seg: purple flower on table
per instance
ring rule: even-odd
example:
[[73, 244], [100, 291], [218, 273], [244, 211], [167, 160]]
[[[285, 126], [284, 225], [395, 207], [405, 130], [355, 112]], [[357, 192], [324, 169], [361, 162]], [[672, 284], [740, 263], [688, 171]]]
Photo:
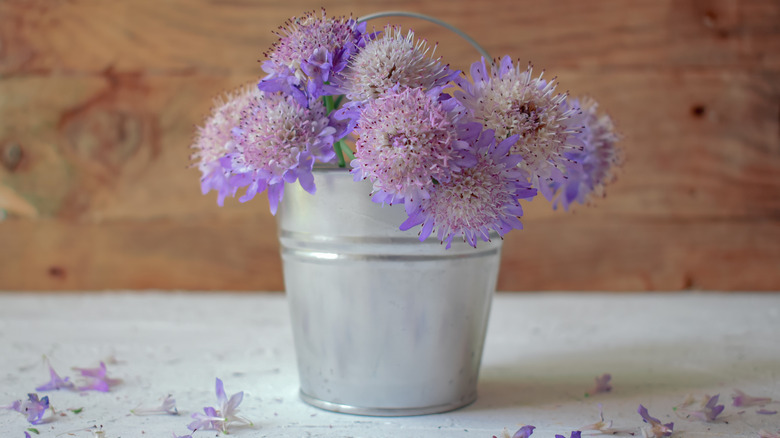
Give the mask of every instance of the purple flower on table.
[[[512, 436], [506, 427], [502, 432], [501, 437], [504, 438], [529, 438], [533, 433], [535, 426], [530, 425], [526, 425], [518, 429]], [[494, 435], [493, 438], [499, 438]]]
[[767, 397], [753, 397], [738, 389], [734, 389], [734, 393], [732, 395], [732, 405], [736, 407], [744, 407], [759, 406], [763, 406], [772, 402], [772, 399]]
[[471, 81], [462, 76], [454, 79], [461, 89], [454, 92], [454, 96], [470, 117], [482, 124], [484, 128], [494, 130], [498, 142], [517, 134], [519, 138], [511, 153], [520, 155], [524, 158], [518, 165], [528, 172], [534, 186], [538, 188], [548, 200], [553, 196], [552, 185], [566, 183], [564, 171], [579, 166], [565, 155], [583, 150], [584, 145], [577, 135], [582, 127], [575, 123], [574, 118], [580, 110], [566, 105], [566, 94], [555, 94], [556, 80], [547, 81], [532, 75], [532, 67], [521, 68], [519, 64], [515, 67], [510, 57], [506, 56], [496, 65], [491, 66], [489, 72], [484, 59], [471, 65]]
[[702, 421], [714, 421], [717, 416], [721, 414], [725, 407], [724, 405], [718, 405], [719, 394], [711, 397], [705, 396], [701, 403], [700, 409], [692, 409], [690, 406], [694, 404], [695, 400], [692, 396], [688, 396], [684, 402], [677, 409], [678, 413], [684, 414], [688, 417], [692, 417]]
[[[572, 431], [570, 435], [570, 438], [581, 438], [581, 432], [579, 431]], [[566, 438], [564, 435], [557, 434], [556, 433], [555, 438]]]
[[268, 60], [263, 63], [262, 68], [269, 75], [260, 81], [258, 87], [265, 92], [282, 92], [293, 97], [302, 105], [306, 105], [309, 99], [315, 99], [330, 93], [326, 84], [332, 75], [341, 71], [346, 67], [351, 56], [363, 46], [366, 23], [359, 23], [350, 17], [327, 18], [324, 8], [320, 17], [311, 11], [302, 17], [291, 17], [277, 35], [279, 39], [266, 54]]
[[648, 410], [644, 406], [640, 404], [637, 412], [639, 413], [645, 423], [651, 424], [651, 429], [649, 432], [643, 428], [642, 431], [645, 437], [651, 437], [658, 438], [666, 436], [671, 436], [673, 432], [674, 423], [661, 424], [661, 421], [649, 415]]
[[396, 86], [403, 88], [419, 88], [426, 91], [436, 87], [442, 87], [459, 74], [440, 62], [440, 58], [434, 59], [432, 54], [436, 49], [430, 50], [425, 41], [415, 39], [414, 32], [410, 30], [404, 35], [399, 27], [387, 26], [382, 36], [376, 36], [366, 39], [365, 46], [354, 56], [345, 70], [334, 78], [333, 85], [352, 102], [364, 102], [376, 98]]
[[3, 407], [3, 408], [16, 411], [26, 416], [29, 423], [35, 425], [42, 423], [43, 416], [50, 405], [48, 395], [40, 399], [36, 393], [30, 393], [25, 401], [19, 400], [14, 401], [11, 405]]
[[368, 179], [372, 182], [374, 194], [380, 192], [398, 202], [402, 200], [417, 200], [429, 197], [436, 183], [448, 182], [452, 174], [475, 164], [475, 158], [468, 153], [470, 140], [476, 138], [480, 130], [477, 124], [463, 124], [451, 98], [441, 101], [441, 90], [437, 88], [427, 91], [420, 89], [401, 88], [397, 86], [367, 104], [362, 110], [356, 130], [357, 136], [355, 158], [351, 163], [355, 180]]
[[598, 393], [602, 393], [611, 391], [612, 387], [610, 383], [611, 379], [611, 374], [606, 373], [595, 378], [595, 383], [594, 388], [590, 391], [595, 394]]
[[112, 386], [122, 382], [120, 379], [113, 379], [108, 377], [105, 363], [101, 361], [98, 367], [94, 368], [82, 368], [74, 367], [74, 369], [80, 373], [82, 377], [86, 377], [86, 384], [77, 388], [82, 391], [93, 390], [103, 392], [108, 392]]
[[232, 424], [247, 425], [252, 425], [252, 422], [237, 415], [239, 406], [243, 399], [244, 391], [234, 394], [228, 399], [224, 390], [223, 382], [218, 378], [216, 380], [216, 392], [219, 408], [209, 407], [204, 407], [203, 413], [194, 413], [191, 417], [196, 420], [192, 422], [187, 426], [191, 431], [200, 430], [217, 430], [227, 434], [229, 428]]
[[778, 411], [774, 410], [760, 409], [755, 411], [757, 412], [755, 413], [762, 415], [774, 415], [778, 413]]
[[622, 154], [617, 145], [619, 138], [610, 117], [599, 113], [597, 103], [593, 99], [585, 98], [581, 100], [573, 99], [567, 100], [566, 106], [575, 109], [579, 109], [580, 113], [572, 117], [572, 124], [582, 126], [574, 136], [583, 146], [582, 150], [569, 151], [564, 156], [577, 165], [566, 164], [565, 181], [552, 183], [550, 188], [554, 193], [553, 204], [556, 208], [559, 204], [566, 210], [574, 201], [584, 204], [593, 196], [604, 196], [604, 186], [615, 179], [614, 169], [618, 167], [622, 161]]
[[68, 377], [62, 378], [57, 373], [53, 368], [48, 359], [45, 360], [48, 367], [50, 376], [50, 380], [46, 383], [35, 388], [37, 392], [38, 391], [44, 391], [64, 389], [74, 389], [75, 387], [74, 383], [70, 382]]
[[312, 170], [315, 159], [325, 162], [334, 161], [335, 153], [333, 148], [335, 128], [331, 126], [326, 109], [321, 100], [311, 100], [308, 106], [302, 106], [294, 98], [277, 93], [264, 93], [251, 98], [242, 113], [241, 120], [233, 130], [229, 151], [220, 161], [228, 176], [228, 184], [234, 188], [247, 187], [246, 192], [239, 200], [245, 202], [267, 189], [271, 213], [275, 214], [284, 192], [284, 184], [298, 181], [303, 189], [312, 194], [316, 191]]
[[530, 187], [525, 173], [516, 166], [521, 157], [508, 152], [518, 137], [513, 136], [497, 144], [493, 131], [484, 131], [474, 143], [473, 151], [476, 164], [463, 168], [460, 172], [452, 173], [448, 179], [434, 184], [425, 197], [407, 198], [405, 205], [409, 218], [399, 227], [403, 231], [421, 224], [420, 241], [425, 240], [437, 229], [436, 237], [450, 248], [453, 238], [459, 234], [471, 246], [476, 247], [478, 238], [484, 241], [490, 241], [490, 232], [494, 231], [501, 237], [512, 229], [522, 229], [520, 218], [523, 212], [519, 199], [531, 200], [536, 194], [536, 190]]
[[149, 408], [140, 407], [130, 410], [135, 415], [155, 415], [159, 414], [178, 415], [178, 411], [176, 406], [176, 402], [172, 395], [167, 395], [163, 400], [160, 406]]

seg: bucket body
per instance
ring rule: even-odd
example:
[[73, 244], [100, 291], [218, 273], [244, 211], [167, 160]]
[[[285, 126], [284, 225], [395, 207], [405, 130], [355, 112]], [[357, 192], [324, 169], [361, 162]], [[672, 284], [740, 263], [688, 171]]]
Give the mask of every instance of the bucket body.
[[315, 170], [316, 195], [308, 194], [297, 185], [288, 185], [278, 213], [278, 226], [286, 292], [289, 304], [300, 379], [300, 395], [307, 403], [332, 411], [365, 415], [388, 416], [418, 415], [443, 412], [467, 405], [476, 399], [476, 388], [491, 300], [496, 284], [500, 260], [501, 239], [479, 243], [476, 249], [458, 240], [448, 251], [435, 237], [420, 243], [416, 229], [403, 232], [397, 229], [406, 216], [402, 205], [384, 206], [371, 202], [369, 182], [354, 182], [346, 169]]

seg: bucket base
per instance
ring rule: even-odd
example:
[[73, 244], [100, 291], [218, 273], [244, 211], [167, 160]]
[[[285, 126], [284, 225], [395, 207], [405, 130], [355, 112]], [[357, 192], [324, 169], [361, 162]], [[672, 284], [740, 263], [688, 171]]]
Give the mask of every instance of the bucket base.
[[433, 406], [416, 408], [378, 408], [354, 406], [330, 402], [310, 396], [301, 391], [299, 394], [302, 400], [308, 404], [318, 408], [334, 412], [356, 415], [367, 416], [388, 417], [415, 416], [442, 413], [458, 409], [466, 406], [472, 403], [477, 399], [476, 394], [471, 398], [459, 402]]

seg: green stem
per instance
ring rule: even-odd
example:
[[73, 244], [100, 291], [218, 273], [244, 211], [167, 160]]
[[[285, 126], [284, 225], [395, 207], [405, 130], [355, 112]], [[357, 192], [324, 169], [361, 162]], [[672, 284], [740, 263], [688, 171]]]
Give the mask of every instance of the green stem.
[[[344, 156], [344, 149], [349, 150], [348, 148], [343, 145], [343, 141], [339, 140], [338, 142], [334, 143], [333, 147], [337, 157], [339, 167], [346, 167], [346, 162]], [[336, 104], [334, 101], [333, 96], [329, 95], [323, 97], [323, 102], [325, 105], [327, 114], [329, 114], [336, 108]], [[348, 152], [351, 154], [351, 151]]]

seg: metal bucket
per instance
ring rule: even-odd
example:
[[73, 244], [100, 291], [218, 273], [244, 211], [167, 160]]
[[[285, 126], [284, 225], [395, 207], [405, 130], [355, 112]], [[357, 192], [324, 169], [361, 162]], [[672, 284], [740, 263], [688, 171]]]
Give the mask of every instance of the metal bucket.
[[491, 300], [495, 289], [500, 259], [501, 239], [479, 243], [477, 250], [460, 241], [448, 250], [434, 238], [419, 243], [416, 231], [401, 232], [398, 227], [405, 218], [403, 206], [383, 206], [370, 202], [370, 183], [356, 183], [345, 169], [315, 170], [316, 196], [305, 193], [298, 184], [288, 185], [277, 217], [286, 291], [291, 313], [300, 380], [300, 395], [305, 402], [327, 410], [361, 415], [390, 416], [422, 415], [447, 411], [467, 405], [476, 399], [476, 387]]

